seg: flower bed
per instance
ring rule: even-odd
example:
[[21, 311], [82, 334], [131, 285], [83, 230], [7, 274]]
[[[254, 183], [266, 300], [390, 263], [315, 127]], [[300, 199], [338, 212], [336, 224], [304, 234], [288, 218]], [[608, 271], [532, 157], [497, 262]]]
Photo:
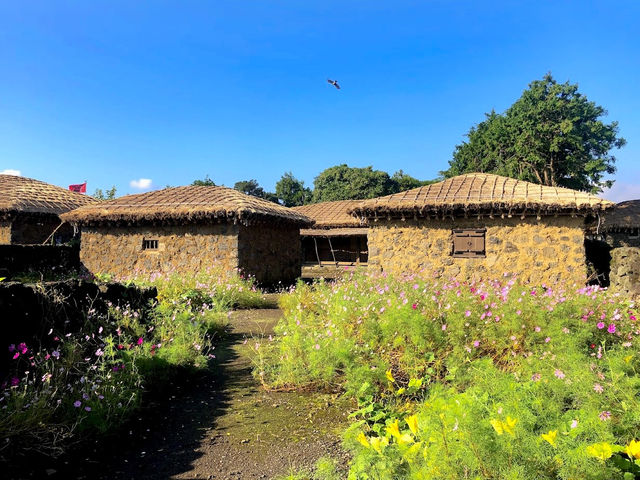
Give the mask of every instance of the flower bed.
[[638, 478], [640, 415], [640, 388], [637, 307], [630, 301], [594, 287], [567, 289], [554, 285], [526, 286], [509, 277], [480, 284], [428, 283], [409, 277], [403, 279], [358, 275], [337, 283], [301, 286], [280, 301], [285, 313], [274, 342], [256, 347], [256, 375], [273, 387], [298, 387], [343, 390], [360, 401], [360, 409], [353, 414], [353, 426], [345, 433], [345, 442], [355, 454], [349, 478], [454, 478], [591, 479]]

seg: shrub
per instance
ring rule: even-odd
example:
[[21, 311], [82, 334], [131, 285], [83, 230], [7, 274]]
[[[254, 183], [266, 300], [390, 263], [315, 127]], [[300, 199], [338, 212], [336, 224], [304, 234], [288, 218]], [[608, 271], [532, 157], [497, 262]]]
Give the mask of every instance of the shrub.
[[285, 315], [278, 327], [276, 341], [260, 346], [256, 361], [264, 381], [274, 385], [342, 389], [361, 403], [344, 441], [355, 452], [349, 478], [508, 478], [537, 479], [574, 478], [597, 479], [633, 478], [638, 467], [632, 454], [640, 425], [640, 389], [637, 308], [632, 302], [594, 287], [567, 290], [558, 285], [524, 286], [511, 277], [484, 283], [426, 283], [410, 277], [399, 279], [370, 275], [357, 275], [340, 282], [301, 286], [280, 301]]

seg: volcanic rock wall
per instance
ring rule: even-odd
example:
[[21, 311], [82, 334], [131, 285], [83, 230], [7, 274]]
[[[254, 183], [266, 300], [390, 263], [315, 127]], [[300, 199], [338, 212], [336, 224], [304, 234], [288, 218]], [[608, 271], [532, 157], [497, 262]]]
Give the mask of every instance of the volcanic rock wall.
[[611, 250], [611, 254], [610, 287], [623, 292], [636, 295], [640, 295], [640, 248], [630, 247], [620, 247]]
[[[458, 218], [454, 219], [380, 220], [371, 223], [368, 236], [369, 248], [369, 268], [396, 274], [418, 274], [425, 277], [441, 277], [463, 280], [500, 278], [505, 273], [517, 273], [522, 280], [537, 283], [561, 281], [571, 283], [584, 284], [586, 277], [586, 263], [584, 245], [584, 219], [580, 217], [559, 216], [555, 217], [542, 217], [539, 221], [535, 217], [517, 218]], [[486, 228], [486, 256], [482, 258], [457, 258], [452, 256], [453, 244], [453, 228]]]

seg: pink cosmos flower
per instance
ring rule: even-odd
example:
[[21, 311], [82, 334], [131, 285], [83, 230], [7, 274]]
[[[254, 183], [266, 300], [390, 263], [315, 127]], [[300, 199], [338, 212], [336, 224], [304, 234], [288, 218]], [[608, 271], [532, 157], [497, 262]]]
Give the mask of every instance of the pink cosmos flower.
[[477, 339], [476, 341], [473, 342], [473, 346], [476, 348], [479, 347], [480, 343]]
[[545, 343], [549, 343], [551, 340], [551, 338], [550, 337], [546, 337], [545, 339]]
[[539, 381], [541, 379], [541, 375], [540, 373], [536, 373], [532, 375], [531, 380], [535, 382]]
[[142, 339], [144, 338], [140, 337], [139, 338], [136, 343], [138, 344], [136, 345], [142, 345], [144, 340]]
[[320, 345], [319, 344], [315, 344], [314, 348], [317, 350], [321, 349], [320, 348]]
[[465, 317], [469, 317], [471, 314], [471, 313], [468, 309], [465, 313]]
[[598, 393], [602, 393], [604, 390], [604, 389], [601, 384], [597, 383], [595, 383], [593, 387], [593, 390]]
[[446, 323], [445, 325], [444, 323], [441, 328], [442, 328], [442, 331], [446, 331], [447, 327]]
[[597, 324], [597, 328], [599, 329], [603, 329], [605, 326], [604, 322], [598, 322]]
[[563, 371], [559, 369], [557, 369], [554, 371], [554, 375], [559, 379], [564, 379], [565, 377], [565, 375]]
[[611, 417], [611, 412], [607, 411], [602, 411], [599, 415], [600, 420], [605, 421], [610, 419]]
[[612, 323], [612, 324], [609, 325], [607, 331], [612, 334], [615, 333], [616, 329], [616, 325]]
[[20, 343], [17, 348], [21, 354], [26, 354], [28, 350], [26, 344], [24, 343]]
[[541, 327], [538, 326], [537, 325], [534, 329], [535, 332], [539, 332], [541, 331]]
[[570, 426], [571, 428], [572, 429], [573, 429], [577, 428], [578, 424], [578, 421], [577, 420], [573, 420]]
[[17, 386], [20, 382], [20, 380], [16, 377], [12, 377], [10, 381], [11, 386]]
[[416, 310], [417, 308], [417, 304], [415, 303], [413, 304], [412, 305], [412, 309]]
[[20, 352], [16, 352], [13, 356], [12, 358], [14, 359], [14, 360], [18, 358], [20, 354], [18, 353]]

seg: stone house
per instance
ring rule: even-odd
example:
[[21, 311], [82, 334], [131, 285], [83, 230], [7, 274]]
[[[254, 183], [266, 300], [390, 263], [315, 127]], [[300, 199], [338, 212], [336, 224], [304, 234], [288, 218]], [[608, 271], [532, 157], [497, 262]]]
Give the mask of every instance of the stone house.
[[245, 274], [254, 276], [260, 284], [271, 284], [294, 281], [300, 275], [301, 261], [299, 230], [312, 224], [311, 220], [296, 211], [225, 187], [183, 186], [126, 196], [75, 210], [64, 215], [65, 220], [78, 225], [82, 234], [80, 257], [82, 263], [91, 273], [108, 273], [120, 278], [144, 274], [192, 274], [216, 267], [228, 270], [238, 269]]
[[45, 242], [60, 243], [68, 242], [73, 236], [73, 228], [68, 224], [62, 222], [59, 215], [82, 206], [94, 204], [99, 202], [94, 198], [34, 179], [18, 176], [1, 174], [0, 179], [0, 244], [41, 244]]
[[616, 204], [615, 207], [597, 218], [589, 225], [586, 246], [591, 265], [601, 284], [630, 292], [640, 293], [640, 200], [630, 200]]
[[343, 270], [347, 267], [366, 267], [368, 258], [367, 241], [367, 228], [366, 221], [361, 220], [349, 214], [348, 210], [354, 207], [361, 202], [357, 200], [345, 200], [318, 203], [292, 208], [298, 212], [310, 218], [315, 222], [312, 228], [300, 229], [303, 261], [303, 277], [334, 276], [332, 272], [337, 269]]
[[369, 267], [395, 274], [419, 273], [423, 276], [438, 276], [461, 279], [498, 278], [506, 274], [517, 274], [521, 280], [537, 283], [559, 281], [582, 284], [586, 281], [585, 234], [585, 220], [612, 206], [612, 203], [590, 194], [559, 187], [550, 187], [490, 174], [472, 173], [447, 179], [441, 182], [383, 197], [364, 201], [349, 211], [369, 222]]

